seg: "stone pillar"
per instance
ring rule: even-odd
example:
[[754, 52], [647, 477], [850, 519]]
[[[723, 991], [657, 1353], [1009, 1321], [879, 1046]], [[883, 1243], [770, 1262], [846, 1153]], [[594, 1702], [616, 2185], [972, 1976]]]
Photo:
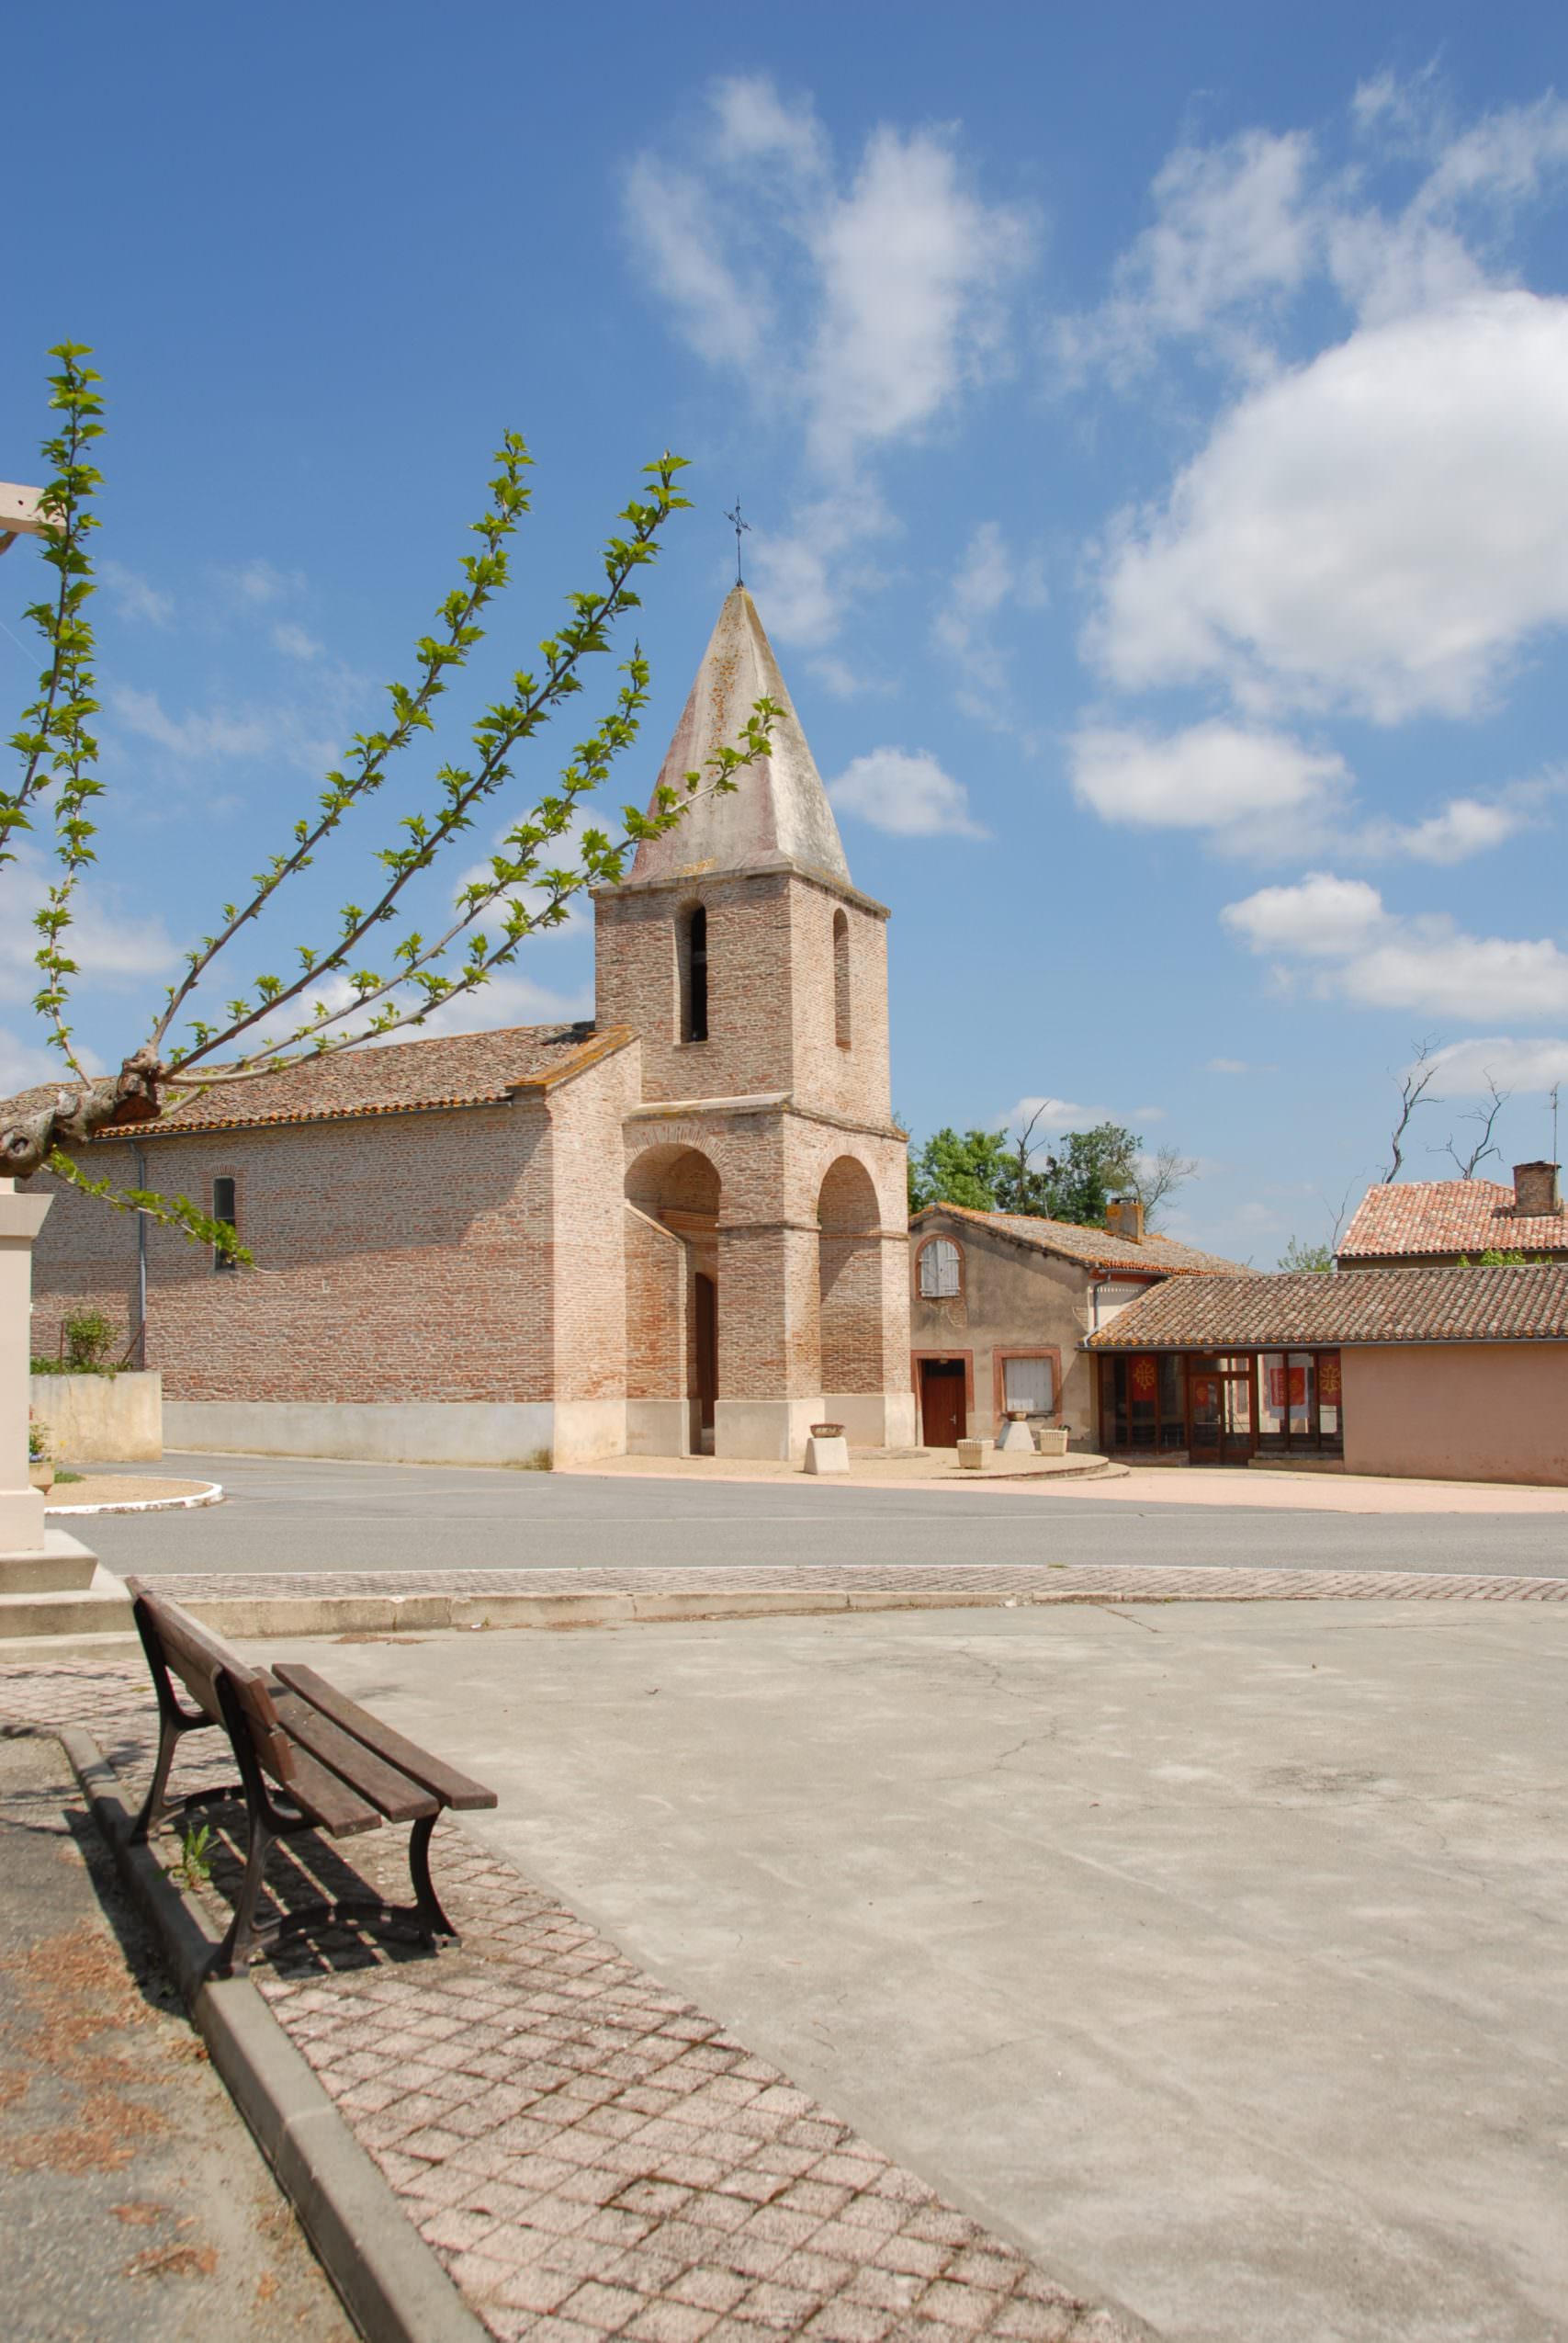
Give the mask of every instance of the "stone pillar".
[[11, 1178], [0, 1179], [0, 1599], [87, 1588], [94, 1579], [95, 1556], [73, 1538], [46, 1526], [45, 1495], [30, 1487], [28, 1469], [32, 1249], [51, 1205], [48, 1195], [17, 1193]]

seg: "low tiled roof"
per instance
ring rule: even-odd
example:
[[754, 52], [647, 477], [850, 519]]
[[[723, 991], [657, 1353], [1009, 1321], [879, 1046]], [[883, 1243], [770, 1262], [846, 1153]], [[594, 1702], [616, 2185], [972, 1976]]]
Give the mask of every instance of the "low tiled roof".
[[[622, 1046], [631, 1036], [626, 1027], [597, 1033], [589, 1022], [510, 1028], [357, 1047], [310, 1058], [276, 1073], [223, 1084], [173, 1104], [157, 1119], [134, 1126], [137, 1142], [190, 1132], [231, 1129], [503, 1103], [519, 1091], [547, 1088]], [[17, 1104], [44, 1104], [59, 1094], [61, 1084], [28, 1091]], [[100, 1142], [120, 1139], [125, 1134], [114, 1128], [100, 1134]]]
[[1123, 1307], [1109, 1325], [1089, 1338], [1087, 1347], [1099, 1351], [1212, 1350], [1423, 1343], [1568, 1340], [1568, 1264], [1541, 1266], [1433, 1267], [1168, 1281]]
[[1472, 1255], [1489, 1250], [1568, 1253], [1568, 1216], [1516, 1217], [1513, 1187], [1474, 1178], [1468, 1181], [1389, 1183], [1369, 1189], [1338, 1248], [1339, 1259], [1348, 1262], [1364, 1257]]
[[912, 1232], [931, 1216], [946, 1215], [987, 1228], [1012, 1239], [1078, 1262], [1093, 1269], [1140, 1272], [1161, 1278], [1188, 1273], [1247, 1274], [1241, 1264], [1151, 1232], [1138, 1244], [1103, 1229], [1032, 1216], [980, 1211], [942, 1201], [924, 1207], [911, 1224]]

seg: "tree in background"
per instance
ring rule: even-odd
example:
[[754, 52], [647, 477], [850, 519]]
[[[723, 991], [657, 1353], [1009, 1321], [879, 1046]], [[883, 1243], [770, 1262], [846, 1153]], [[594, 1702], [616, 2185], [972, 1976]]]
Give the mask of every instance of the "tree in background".
[[1328, 1243], [1310, 1243], [1292, 1236], [1280, 1257], [1278, 1267], [1281, 1273], [1331, 1273], [1335, 1266], [1333, 1251]]
[[507, 967], [530, 934], [559, 924], [581, 891], [618, 880], [637, 843], [671, 828], [695, 796], [734, 788], [736, 771], [766, 751], [774, 704], [759, 700], [743, 740], [659, 795], [651, 815], [624, 807], [622, 835], [590, 827], [564, 850], [557, 846], [637, 734], [649, 695], [649, 666], [635, 643], [596, 720], [540, 799], [513, 821], [479, 872], [443, 904], [429, 934], [414, 923], [410, 889], [508, 791], [515, 753], [583, 690], [592, 659], [611, 650], [614, 628], [640, 601], [632, 582], [656, 557], [661, 530], [688, 502], [676, 486], [684, 460], [668, 454], [645, 469], [649, 489], [627, 505], [602, 552], [603, 585], [567, 596], [566, 622], [539, 645], [539, 668], [513, 673], [503, 695], [471, 722], [467, 761], [442, 763], [425, 783], [421, 805], [391, 825], [371, 859], [364, 902], [346, 902], [328, 933], [295, 945], [266, 973], [236, 968], [282, 890], [317, 861], [348, 815], [376, 798], [394, 757], [434, 730], [433, 710], [484, 637], [479, 616], [508, 582], [507, 541], [529, 506], [529, 454], [519, 435], [504, 435], [472, 552], [414, 651], [412, 683], [391, 683], [385, 727], [360, 734], [315, 801], [192, 948], [151, 1030], [107, 1076], [88, 1071], [68, 1023], [76, 963], [70, 951], [76, 889], [96, 856], [96, 756], [88, 539], [97, 522], [88, 508], [102, 478], [88, 455], [102, 433], [102, 404], [85, 346], [57, 345], [50, 405], [62, 420], [42, 448], [53, 472], [38, 501], [44, 557], [58, 583], [28, 613], [50, 651], [39, 694], [11, 743], [22, 760], [17, 786], [0, 792], [0, 865], [17, 860], [17, 841], [52, 807], [53, 878], [34, 915], [39, 987], [33, 1003], [63, 1065], [59, 1085], [0, 1105], [0, 1172], [24, 1177], [42, 1169], [110, 1205], [144, 1213], [242, 1260], [232, 1231], [189, 1201], [89, 1178], [63, 1150], [101, 1130], [150, 1119], [166, 1104], [413, 1027]]
[[1111, 1197], [1132, 1194], [1144, 1204], [1147, 1220], [1179, 1185], [1193, 1175], [1197, 1166], [1170, 1147], [1146, 1158], [1137, 1135], [1109, 1121], [1085, 1131], [1062, 1134], [1048, 1153], [1034, 1144], [1037, 1114], [1012, 1141], [1000, 1130], [972, 1130], [961, 1136], [949, 1126], [935, 1133], [909, 1160], [910, 1210], [938, 1202], [1104, 1228]]

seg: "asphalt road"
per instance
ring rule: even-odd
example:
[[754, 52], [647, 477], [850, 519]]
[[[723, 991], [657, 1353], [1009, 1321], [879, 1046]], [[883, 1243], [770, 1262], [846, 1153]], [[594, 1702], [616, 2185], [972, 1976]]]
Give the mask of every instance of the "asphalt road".
[[1045, 1562], [1568, 1575], [1568, 1514], [1355, 1514], [1105, 1502], [1068, 1496], [832, 1489], [769, 1482], [720, 1484], [248, 1457], [171, 1455], [154, 1471], [189, 1473], [222, 1482], [229, 1499], [221, 1507], [152, 1516], [101, 1516], [72, 1524], [112, 1571], [237, 1572], [778, 1564]]

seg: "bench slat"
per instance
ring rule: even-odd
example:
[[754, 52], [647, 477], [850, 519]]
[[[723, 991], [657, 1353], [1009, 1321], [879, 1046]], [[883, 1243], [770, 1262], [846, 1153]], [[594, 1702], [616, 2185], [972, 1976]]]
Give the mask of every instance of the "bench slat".
[[273, 1703], [279, 1720], [293, 1743], [326, 1766], [357, 1794], [369, 1801], [389, 1822], [403, 1823], [439, 1813], [439, 1801], [417, 1781], [384, 1760], [334, 1724], [299, 1693], [279, 1689], [274, 1692]]
[[444, 1805], [458, 1809], [490, 1808], [498, 1805], [496, 1794], [400, 1736], [341, 1692], [309, 1666], [283, 1662], [273, 1670], [279, 1681], [302, 1697], [355, 1740], [434, 1794]]
[[347, 1785], [303, 1749], [295, 1744], [289, 1749], [289, 1772], [287, 1780], [263, 1757], [264, 1768], [278, 1781], [286, 1796], [334, 1838], [355, 1835], [381, 1828], [384, 1817], [375, 1807], [355, 1794]]

